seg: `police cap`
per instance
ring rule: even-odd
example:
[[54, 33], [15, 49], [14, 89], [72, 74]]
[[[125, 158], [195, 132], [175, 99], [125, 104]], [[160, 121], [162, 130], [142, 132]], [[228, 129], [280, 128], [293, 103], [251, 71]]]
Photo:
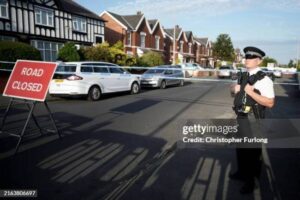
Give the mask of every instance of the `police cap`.
[[246, 47], [244, 48], [245, 58], [248, 59], [258, 58], [262, 59], [265, 55], [265, 51], [264, 53], [261, 49], [254, 47], [248, 46], [250, 47]]

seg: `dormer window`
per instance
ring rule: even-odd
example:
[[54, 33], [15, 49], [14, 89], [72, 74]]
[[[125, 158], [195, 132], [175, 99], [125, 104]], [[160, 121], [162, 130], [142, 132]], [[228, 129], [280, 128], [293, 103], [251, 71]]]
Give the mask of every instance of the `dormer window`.
[[8, 19], [9, 18], [8, 11], [8, 1], [6, 0], [0, 0], [0, 18], [4, 18]]
[[48, 26], [49, 26], [53, 27], [54, 25], [54, 14], [52, 10], [42, 8], [38, 7], [35, 7], [35, 23], [39, 25]]
[[73, 24], [73, 30], [76, 31], [86, 33], [86, 20], [85, 18], [73, 16], [72, 18]]

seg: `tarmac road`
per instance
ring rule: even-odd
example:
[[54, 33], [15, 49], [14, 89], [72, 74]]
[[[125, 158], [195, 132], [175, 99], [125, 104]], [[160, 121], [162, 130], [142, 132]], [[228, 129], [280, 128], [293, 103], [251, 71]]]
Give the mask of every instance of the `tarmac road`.
[[[228, 180], [228, 173], [235, 168], [235, 150], [231, 148], [178, 148], [176, 142], [182, 138], [182, 126], [187, 120], [231, 119], [235, 117], [231, 107], [233, 100], [229, 92], [229, 83], [217, 82], [196, 82], [187, 84], [183, 87], [171, 87], [164, 90], [158, 89], [147, 89], [136, 95], [121, 94], [107, 95], [100, 101], [91, 102], [80, 99], [49, 99], [49, 103], [58, 127], [63, 135], [61, 141], [56, 134], [45, 134], [41, 137], [32, 136], [22, 144], [18, 154], [12, 157], [15, 140], [4, 136], [0, 137], [0, 189], [37, 189], [39, 199], [300, 199], [299, 148], [287, 149], [265, 149], [266, 164], [254, 194], [241, 196], [238, 191], [241, 183]], [[299, 95], [295, 86], [284, 86], [276, 85], [276, 91], [277, 99], [275, 108], [268, 112], [268, 116], [273, 119], [292, 118], [299, 121], [300, 116]], [[7, 124], [7, 129], [21, 127], [21, 123], [24, 118], [23, 107], [17, 106]], [[42, 104], [34, 111], [42, 127], [50, 127], [51, 125]], [[3, 115], [7, 100], [0, 96], [0, 115]], [[35, 128], [35, 124], [31, 122], [30, 127]], [[37, 129], [30, 132], [39, 134]], [[297, 127], [293, 128], [296, 134]]]

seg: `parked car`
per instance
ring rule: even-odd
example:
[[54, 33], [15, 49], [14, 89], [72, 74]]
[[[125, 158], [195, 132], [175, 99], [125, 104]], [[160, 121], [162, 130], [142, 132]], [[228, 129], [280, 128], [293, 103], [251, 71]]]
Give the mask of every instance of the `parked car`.
[[276, 78], [281, 78], [282, 76], [282, 72], [279, 70], [274, 70], [273, 73]]
[[101, 94], [125, 91], [129, 91], [133, 94], [139, 93], [140, 89], [140, 76], [131, 74], [129, 72], [125, 71], [117, 65], [111, 63], [101, 62], [68, 62], [64, 63], [60, 63], [58, 66], [53, 79], [50, 84], [49, 94], [53, 96], [87, 96], [89, 100], [95, 101], [100, 99]]
[[268, 77], [270, 77], [270, 78], [273, 82], [275, 80], [275, 76], [272, 70], [268, 70], [267, 68], [261, 68], [262, 71], [265, 72]]
[[236, 74], [236, 70], [232, 67], [234, 66], [231, 66], [227, 65], [229, 66], [222, 66], [219, 68], [218, 75], [219, 78], [231, 78]]
[[160, 66], [154, 67], [146, 71], [141, 77], [141, 86], [144, 87], [161, 87], [159, 88], [164, 89], [168, 86], [172, 85], [176, 85], [183, 86], [184, 84], [184, 75], [181, 69], [177, 66], [173, 66], [164, 65]]
[[184, 74], [185, 77], [187, 78], [191, 77], [195, 74], [200, 70], [204, 70], [204, 68], [198, 64], [196, 63], [184, 63], [176, 65], [179, 66], [182, 70]]

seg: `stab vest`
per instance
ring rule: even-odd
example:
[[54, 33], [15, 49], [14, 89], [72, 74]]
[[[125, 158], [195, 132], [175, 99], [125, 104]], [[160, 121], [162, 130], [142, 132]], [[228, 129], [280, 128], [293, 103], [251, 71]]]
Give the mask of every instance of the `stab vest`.
[[[239, 109], [243, 106], [250, 106], [255, 116], [255, 118], [264, 118], [265, 116], [265, 106], [263, 106], [257, 103], [253, 98], [248, 95], [246, 95], [246, 101], [244, 105], [243, 99], [245, 102], [244, 98], [245, 94], [245, 86], [249, 83], [250, 85], [254, 85], [257, 81], [262, 80], [266, 75], [264, 72], [260, 71], [256, 72], [258, 73], [252, 75], [249, 77], [248, 78], [248, 73], [246, 72], [239, 73], [238, 82], [241, 86], [240, 90], [236, 95], [234, 101], [234, 108], [235, 112], [239, 115], [238, 110]], [[254, 92], [258, 93], [256, 94], [261, 94], [259, 90], [255, 89], [254, 88]]]

